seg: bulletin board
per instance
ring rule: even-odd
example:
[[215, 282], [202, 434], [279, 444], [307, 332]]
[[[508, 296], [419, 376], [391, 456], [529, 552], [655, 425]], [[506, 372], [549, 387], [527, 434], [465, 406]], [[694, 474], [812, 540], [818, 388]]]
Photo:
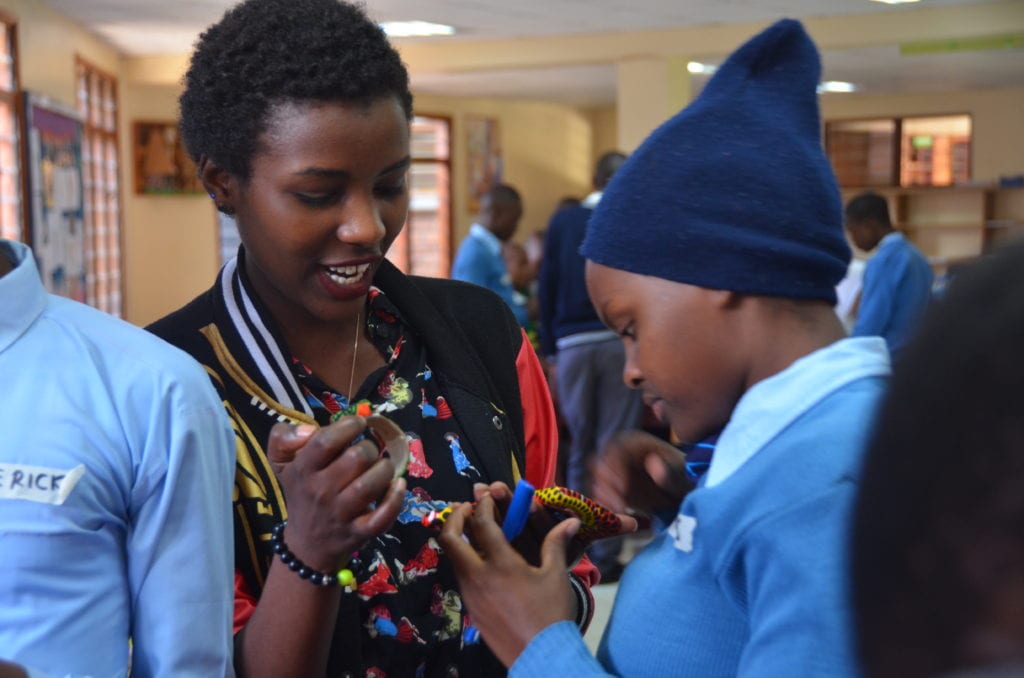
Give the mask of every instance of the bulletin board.
[[49, 292], [84, 302], [86, 294], [86, 261], [88, 242], [84, 229], [84, 205], [82, 155], [83, 126], [77, 111], [27, 91], [24, 98], [23, 128], [26, 154], [29, 238], [44, 283]]

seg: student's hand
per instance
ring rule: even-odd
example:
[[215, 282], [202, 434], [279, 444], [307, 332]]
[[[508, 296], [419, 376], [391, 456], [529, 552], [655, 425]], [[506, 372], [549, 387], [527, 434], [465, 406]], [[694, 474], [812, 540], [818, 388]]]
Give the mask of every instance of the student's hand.
[[632, 510], [651, 513], [677, 508], [688, 490], [692, 488], [685, 472], [685, 455], [678, 449], [661, 439], [642, 431], [628, 431], [617, 434], [608, 442], [593, 467], [594, 485], [594, 499], [617, 513], [622, 513]]
[[[540, 566], [542, 545], [548, 533], [567, 515], [572, 515], [567, 511], [561, 511], [558, 518], [539, 501], [535, 500], [531, 503], [529, 516], [523, 531], [510, 543], [530, 565]], [[504, 518], [513, 494], [511, 489], [504, 483], [497, 481], [487, 485], [478, 482], [474, 487], [474, 500], [479, 501], [489, 493], [495, 503], [497, 519], [500, 525]], [[566, 553], [568, 567], [573, 567], [579, 560], [591, 542], [573, 538], [568, 545]], [[621, 529], [616, 535], [610, 534], [601, 538], [609, 538], [635, 532], [638, 528], [636, 518], [620, 513]]]
[[0, 678], [27, 678], [27, 673], [24, 668], [19, 665], [6, 661], [0, 659]]
[[[534, 636], [552, 623], [573, 619], [575, 601], [566, 573], [566, 549], [579, 524], [577, 518], [561, 522], [548, 533], [541, 549], [541, 565], [535, 568], [525, 561], [506, 540], [495, 518], [495, 501], [488, 493], [478, 503], [475, 512], [470, 504], [459, 505], [448, 517], [438, 539], [454, 566], [462, 597], [474, 625], [497, 658], [507, 667], [513, 663]], [[473, 545], [463, 539], [464, 532]]]
[[308, 425], [294, 426], [279, 423], [272, 428], [267, 450], [267, 456], [287, 498], [288, 520], [283, 537], [291, 551], [308, 566], [323, 572], [333, 572], [342, 567], [361, 546], [390, 527], [400, 511], [405, 496], [405, 479], [393, 480], [394, 467], [389, 458], [381, 457], [375, 446], [367, 440], [351, 443], [367, 427], [363, 417], [349, 416], [323, 428]]
[[[556, 523], [535, 500], [530, 505], [528, 519], [522, 531], [511, 543], [520, 555], [531, 565], [539, 567], [541, 546], [545, 537]], [[510, 488], [504, 482], [496, 481], [489, 485], [478, 483], [474, 485], [474, 500], [478, 502], [488, 495], [492, 498], [495, 508], [495, 517], [500, 527], [503, 521], [513, 494]], [[583, 553], [581, 552], [569, 556], [569, 563], [574, 562]]]
[[557, 388], [557, 360], [556, 356], [546, 356], [541, 359], [542, 368], [545, 376], [552, 401], [556, 406], [558, 401]]

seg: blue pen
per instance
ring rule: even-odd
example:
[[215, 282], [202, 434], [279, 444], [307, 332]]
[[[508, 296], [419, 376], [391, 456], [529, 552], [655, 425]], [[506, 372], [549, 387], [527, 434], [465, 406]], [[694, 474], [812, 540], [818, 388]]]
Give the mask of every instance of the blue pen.
[[503, 535], [510, 542], [517, 537], [524, 527], [527, 521], [535, 489], [527, 480], [519, 480], [502, 524]]
[[[502, 524], [502, 530], [505, 537], [510, 542], [517, 537], [525, 526], [528, 518], [535, 488], [527, 481], [521, 478], [518, 482]], [[479, 641], [479, 631], [471, 625], [464, 628], [463, 639], [466, 644], [472, 644]]]

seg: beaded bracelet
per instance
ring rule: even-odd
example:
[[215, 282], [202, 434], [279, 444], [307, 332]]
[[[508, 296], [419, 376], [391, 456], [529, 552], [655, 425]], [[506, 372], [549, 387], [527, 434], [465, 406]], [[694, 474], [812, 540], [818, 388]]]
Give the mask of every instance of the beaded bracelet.
[[270, 544], [274, 553], [278, 554], [280, 560], [301, 578], [308, 581], [317, 586], [325, 588], [340, 585], [349, 590], [355, 583], [355, 576], [349, 568], [340, 569], [336, 574], [327, 573], [316, 570], [307, 565], [290, 551], [283, 539], [283, 531], [288, 521], [283, 521], [275, 526], [271, 532]]

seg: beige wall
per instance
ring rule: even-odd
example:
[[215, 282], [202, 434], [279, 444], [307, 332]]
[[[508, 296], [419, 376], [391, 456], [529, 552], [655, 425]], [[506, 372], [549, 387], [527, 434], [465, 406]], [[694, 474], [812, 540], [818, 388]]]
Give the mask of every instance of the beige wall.
[[589, 192], [593, 143], [588, 116], [576, 109], [562, 105], [530, 101], [441, 97], [423, 94], [415, 97], [415, 106], [417, 113], [447, 116], [452, 119], [453, 210], [453, 250], [461, 242], [476, 215], [467, 210], [464, 119], [468, 114], [497, 118], [504, 165], [504, 181], [516, 187], [524, 198], [524, 215], [516, 239], [520, 239], [532, 231], [544, 228], [559, 199], [566, 195], [582, 196]]
[[[132, 80], [122, 87], [122, 118], [126, 121], [121, 154], [125, 180], [125, 232], [126, 318], [143, 325], [182, 305], [211, 284], [219, 266], [216, 215], [206, 196], [144, 196], [134, 194], [130, 134], [131, 120], [176, 119], [176, 100], [181, 88], [176, 85], [138, 84], [142, 82], [160, 82], [162, 77], [151, 77], [153, 67], [165, 68], [165, 62], [158, 60], [130, 60], [125, 67]], [[421, 95], [416, 96], [417, 112], [448, 117], [452, 120], [453, 188], [453, 249], [461, 242], [476, 215], [467, 210], [464, 119], [470, 114], [497, 118], [504, 161], [504, 179], [522, 192], [525, 208], [518, 238], [544, 227], [559, 198], [570, 193], [581, 197], [589, 191], [593, 142], [589, 117], [571, 107], [532, 101], [456, 98]]]
[[[1021, 132], [1021, 112], [1024, 108], [1024, 88], [1002, 89], [896, 95], [873, 95], [841, 94], [825, 95], [820, 99], [823, 121], [856, 118], [970, 113], [972, 115], [974, 147], [972, 161], [972, 178], [977, 181], [993, 181], [1004, 175], [1014, 175], [1024, 172], [1024, 136]], [[585, 111], [593, 132], [595, 158], [605, 151], [616, 148], [616, 110], [611, 107]]]
[[121, 88], [120, 100], [123, 122], [121, 152], [123, 184], [123, 240], [125, 247], [124, 272], [126, 281], [125, 318], [142, 326], [178, 308], [212, 284], [220, 265], [216, 213], [209, 198], [205, 194], [171, 195], [143, 195], [134, 193], [134, 166], [131, 139], [133, 121], [173, 121], [177, 119], [177, 98], [181, 89], [176, 86], [139, 85], [130, 82]]
[[618, 139], [618, 131], [617, 112], [614, 106], [589, 109], [585, 112], [591, 127], [592, 145], [592, 166], [602, 154], [611, 151], [622, 151]]
[[[182, 56], [122, 59], [111, 47], [49, 9], [41, 0], [0, 0], [0, 7], [18, 17], [22, 86], [68, 105], [75, 104], [73, 57], [78, 54], [119, 78], [124, 227], [125, 310], [128, 319], [142, 325], [179, 306], [212, 283], [218, 264], [215, 212], [204, 196], [136, 196], [133, 191], [131, 122], [144, 119], [175, 120], [180, 78], [188, 58]], [[567, 194], [582, 195], [589, 191], [593, 161], [600, 153], [619, 147], [616, 106], [587, 110], [536, 101], [444, 97], [422, 94], [415, 99], [418, 112], [448, 116], [453, 120], [453, 247], [462, 240], [474, 216], [466, 209], [464, 120], [467, 115], [486, 115], [499, 119], [506, 181], [522, 190], [526, 209], [519, 237], [544, 226], [558, 199]], [[636, 54], [678, 59], [681, 51], [695, 55], [724, 54], [757, 29], [751, 24], [644, 33], [580, 36], [550, 40], [402, 44], [402, 55], [413, 71], [437, 69], [453, 71], [581, 63], [611, 63]], [[1024, 171], [1024, 136], [1019, 133], [1019, 112], [1024, 106], [1024, 88], [1003, 90], [899, 96], [848, 95], [823, 98], [823, 113], [828, 118], [968, 112], [974, 116], [974, 177], [981, 181]], [[839, 48], [959, 35], [979, 35], [1020, 29], [1024, 22], [1018, 1], [919, 9], [887, 15], [886, 19], [864, 16], [811, 19], [807, 26], [822, 48]]]
[[[496, 40], [420, 41], [397, 41], [403, 58], [413, 73], [490, 71], [495, 69], [594, 64], [611, 64], [640, 57], [693, 57], [726, 55], [770, 22], [722, 23], [650, 31], [581, 34]], [[918, 6], [891, 12], [809, 17], [802, 21], [821, 50], [896, 44], [909, 41], [975, 37], [1007, 34], [1024, 29], [1024, 15], [1020, 0], [1003, 0], [995, 2], [973, 3], [951, 6]]]
[[120, 56], [115, 50], [38, 0], [1, 0], [0, 7], [18, 19], [19, 67], [23, 89], [41, 94], [69, 107], [74, 107], [76, 102], [74, 60], [78, 54], [95, 66], [116, 76], [120, 76]]
[[168, 71], [162, 62], [142, 60], [142, 66], [129, 67], [116, 50], [37, 0], [2, 0], [0, 6], [18, 20], [19, 64], [22, 87], [28, 91], [45, 95], [58, 103], [72, 108], [76, 103], [74, 59], [77, 55], [118, 78], [120, 111], [119, 115], [123, 220], [123, 311], [126, 319], [137, 324], [145, 324], [176, 308], [212, 283], [218, 264], [215, 214], [205, 196], [136, 196], [134, 192], [134, 173], [131, 142], [132, 120], [175, 120], [178, 85], [142, 86], [133, 83], [136, 74], [140, 79], [162, 66], [161, 77]]
[[973, 124], [972, 178], [977, 181], [992, 181], [1003, 175], [1024, 173], [1024, 135], [1021, 131], [1022, 110], [1024, 110], [1024, 88], [1005, 89], [884, 96], [858, 95], [831, 95], [822, 98], [822, 111], [824, 120], [886, 116], [924, 115], [952, 113], [971, 113]]

